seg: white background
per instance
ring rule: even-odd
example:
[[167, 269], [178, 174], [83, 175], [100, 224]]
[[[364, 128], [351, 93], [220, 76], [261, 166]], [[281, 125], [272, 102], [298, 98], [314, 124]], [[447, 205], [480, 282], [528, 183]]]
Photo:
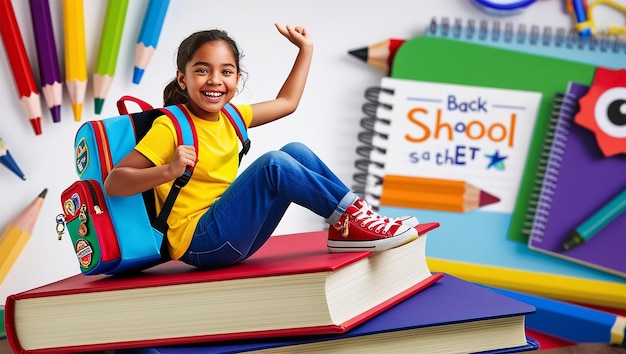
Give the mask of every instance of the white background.
[[[251, 130], [252, 150], [245, 160], [244, 166], [265, 151], [278, 148], [288, 141], [302, 141], [314, 149], [348, 185], [352, 185], [353, 163], [355, 158], [364, 88], [378, 84], [384, 74], [349, 55], [348, 51], [390, 38], [408, 38], [423, 34], [432, 17], [487, 19], [570, 28], [572, 24], [570, 16], [564, 13], [561, 0], [540, 0], [522, 12], [504, 17], [487, 14], [467, 0], [396, 0], [378, 1], [344, 0], [329, 1], [253, 0], [212, 1], [200, 0], [172, 0], [167, 15], [155, 57], [151, 61], [140, 85], [134, 85], [131, 80], [136, 40], [148, 0], [132, 0], [128, 9], [115, 78], [100, 117], [94, 114], [91, 80], [83, 112], [83, 121], [116, 115], [115, 101], [122, 95], [130, 94], [144, 99], [156, 106], [160, 105], [163, 86], [174, 76], [176, 49], [181, 40], [194, 31], [210, 28], [226, 29], [243, 50], [242, 67], [248, 74], [244, 90], [235, 98], [235, 102], [252, 102], [274, 98], [291, 67], [297, 49], [275, 30], [273, 23], [306, 26], [315, 43], [315, 54], [305, 93], [298, 110], [292, 115], [278, 122]], [[0, 230], [4, 229], [45, 187], [48, 193], [31, 238], [0, 287], [0, 304], [10, 294], [22, 291], [78, 273], [79, 269], [68, 235], [58, 242], [55, 231], [55, 216], [61, 212], [60, 193], [77, 178], [73, 163], [73, 137], [81, 123], [74, 121], [68, 96], [65, 91], [61, 122], [54, 124], [41, 94], [43, 135], [35, 136], [18, 100], [12, 76], [3, 46], [0, 56], [0, 134], [28, 179], [23, 182], [4, 166], [0, 167]], [[106, 4], [104, 0], [85, 0], [85, 13], [88, 68], [90, 73], [94, 66]], [[322, 230], [327, 226], [321, 218], [298, 206], [291, 206], [275, 234]], [[28, 0], [12, 0], [37, 83], [39, 78]], [[64, 69], [61, 0], [50, 0], [57, 47], [63, 73]], [[603, 18], [598, 10], [597, 22], [607, 18], [614, 23], [623, 24], [623, 17], [610, 12]], [[457, 60], [464, 60], [460, 52]]]

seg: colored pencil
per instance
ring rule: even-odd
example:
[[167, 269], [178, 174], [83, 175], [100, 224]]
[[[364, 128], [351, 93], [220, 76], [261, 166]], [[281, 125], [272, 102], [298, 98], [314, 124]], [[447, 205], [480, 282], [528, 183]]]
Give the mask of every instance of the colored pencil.
[[138, 37], [135, 54], [134, 68], [132, 82], [135, 84], [139, 84], [146, 69], [156, 49], [170, 0], [150, 0], [146, 11], [141, 29]]
[[120, 45], [124, 27], [129, 0], [108, 0], [105, 17], [101, 34], [99, 52], [93, 76], [94, 85], [95, 107], [95, 113], [100, 114], [107, 94], [112, 83], [113, 78], [115, 74]]
[[459, 212], [464, 212], [495, 203], [499, 201], [499, 198], [464, 181], [391, 175], [385, 175], [383, 179], [382, 192], [380, 202], [381, 205], [389, 206]]
[[25, 112], [36, 135], [42, 134], [41, 123], [41, 104], [38, 92], [19, 27], [17, 22], [12, 4], [10, 0], [0, 0], [0, 32], [16, 85], [20, 102]]
[[404, 43], [404, 39], [393, 38], [365, 47], [363, 47], [348, 51], [349, 54], [365, 62], [369, 65], [387, 74], [390, 72], [392, 65], [393, 59], [398, 48]]
[[469, 281], [484, 285], [502, 288], [514, 291], [518, 291], [549, 298], [564, 301], [622, 309], [626, 309], [626, 283], [575, 277], [542, 272], [462, 262], [428, 257], [428, 266], [432, 271], [447, 273]]
[[604, 343], [622, 347], [626, 347], [626, 317], [612, 313], [598, 310], [591, 308], [534, 295], [492, 287], [487, 287], [501, 294], [536, 307], [536, 313], [526, 318], [526, 326], [534, 330], [577, 343]]
[[32, 233], [43, 204], [47, 191], [47, 187], [15, 218], [8, 225], [0, 236], [0, 285], [2, 283], [29, 239]]
[[0, 140], [0, 163], [1, 163], [10, 170], [23, 180], [26, 180], [26, 176], [19, 167], [10, 153], [5, 143], [1, 137]]
[[64, 41], [65, 43], [64, 52], [65, 56], [66, 84], [71, 103], [75, 121], [81, 121], [82, 113], [87, 87], [87, 63], [83, 0], [63, 0]]
[[49, 0], [29, 0], [32, 21], [37, 52], [41, 83], [41, 90], [48, 107], [50, 111], [54, 122], [60, 122], [61, 116], [62, 92], [62, 80], [58, 60], [50, 10]]

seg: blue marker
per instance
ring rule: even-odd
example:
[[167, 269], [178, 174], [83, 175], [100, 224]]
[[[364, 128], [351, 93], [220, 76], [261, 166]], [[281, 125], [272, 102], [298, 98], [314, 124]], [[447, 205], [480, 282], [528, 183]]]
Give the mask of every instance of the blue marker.
[[586, 10], [584, 5], [583, 0], [572, 0], [572, 4], [577, 24], [577, 29], [579, 33], [582, 37], [591, 37], [591, 32], [590, 25], [587, 20], [588, 20]]
[[568, 239], [564, 242], [563, 247], [565, 250], [569, 250], [587, 241], [605, 226], [626, 210], [626, 189], [621, 192], [601, 208], [574, 230]]
[[150, 0], [138, 38], [135, 55], [133, 78], [132, 80], [134, 84], [139, 84], [146, 68], [155, 51], [160, 35], [169, 4], [170, 0]]

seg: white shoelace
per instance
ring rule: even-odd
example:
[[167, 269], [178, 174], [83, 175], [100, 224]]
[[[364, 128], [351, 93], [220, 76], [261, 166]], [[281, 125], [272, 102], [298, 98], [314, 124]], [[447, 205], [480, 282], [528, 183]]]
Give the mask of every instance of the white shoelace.
[[380, 232], [387, 233], [392, 226], [396, 225], [397, 218], [392, 219], [388, 218], [384, 218], [372, 210], [370, 206], [365, 203], [363, 203], [359, 210], [350, 215], [354, 217], [357, 222], [361, 222], [362, 226], [367, 226], [371, 230], [375, 230], [375, 232], [380, 233]]

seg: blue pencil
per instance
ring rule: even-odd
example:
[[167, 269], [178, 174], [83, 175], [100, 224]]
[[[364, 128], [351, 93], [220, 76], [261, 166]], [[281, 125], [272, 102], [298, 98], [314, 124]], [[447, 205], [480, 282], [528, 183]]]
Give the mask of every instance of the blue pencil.
[[155, 51], [160, 35], [169, 4], [169, 0], [150, 0], [146, 11], [141, 29], [138, 38], [135, 55], [133, 78], [132, 80], [134, 84], [139, 84], [146, 68]]
[[27, 180], [26, 176], [19, 167], [10, 153], [7, 147], [2, 138], [0, 138], [0, 163], [6, 167], [23, 180]]
[[492, 290], [509, 297], [531, 305], [536, 308], [536, 313], [526, 317], [526, 326], [533, 330], [576, 343], [604, 343], [618, 346], [626, 347], [626, 317], [611, 313], [569, 303], [499, 288], [487, 287]]

